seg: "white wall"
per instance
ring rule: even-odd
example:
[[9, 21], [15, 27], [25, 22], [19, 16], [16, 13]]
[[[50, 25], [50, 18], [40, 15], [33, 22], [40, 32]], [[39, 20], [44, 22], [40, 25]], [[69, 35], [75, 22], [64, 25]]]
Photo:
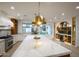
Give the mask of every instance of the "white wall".
[[20, 19], [18, 22], [18, 33], [22, 33], [22, 29], [21, 31], [22, 27], [22, 21]]

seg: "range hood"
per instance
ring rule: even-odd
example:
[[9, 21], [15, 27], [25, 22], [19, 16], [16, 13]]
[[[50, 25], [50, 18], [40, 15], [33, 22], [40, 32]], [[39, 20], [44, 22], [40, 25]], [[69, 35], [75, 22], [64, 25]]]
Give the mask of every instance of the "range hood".
[[10, 19], [10, 18], [7, 17], [8, 14], [4, 11], [2, 10], [0, 10], [0, 28], [3, 27], [1, 28], [6, 27], [12, 27], [13, 25], [13, 24]]
[[13, 25], [13, 24], [9, 18], [2, 16], [0, 16], [0, 27], [12, 27]]

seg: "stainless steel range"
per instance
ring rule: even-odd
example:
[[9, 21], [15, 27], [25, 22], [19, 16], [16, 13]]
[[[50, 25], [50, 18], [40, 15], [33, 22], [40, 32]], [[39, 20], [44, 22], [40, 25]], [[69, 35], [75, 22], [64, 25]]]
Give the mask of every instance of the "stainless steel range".
[[12, 49], [13, 43], [13, 37], [10, 35], [6, 35], [8, 36], [4, 36], [0, 37], [0, 39], [5, 39], [5, 52], [7, 52], [11, 47]]

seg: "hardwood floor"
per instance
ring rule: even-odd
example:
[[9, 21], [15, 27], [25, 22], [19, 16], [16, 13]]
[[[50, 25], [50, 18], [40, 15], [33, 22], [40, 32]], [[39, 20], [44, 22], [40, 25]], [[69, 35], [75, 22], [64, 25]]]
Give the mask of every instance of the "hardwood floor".
[[[71, 57], [79, 57], [79, 48], [77, 48], [71, 45], [65, 44], [62, 42], [56, 40], [52, 40], [58, 44], [62, 45], [62, 46], [67, 48], [72, 51]], [[14, 48], [12, 48], [4, 55], [1, 57], [11, 57], [11, 56], [14, 52], [19, 46], [21, 43], [22, 42], [18, 42], [12, 47]]]

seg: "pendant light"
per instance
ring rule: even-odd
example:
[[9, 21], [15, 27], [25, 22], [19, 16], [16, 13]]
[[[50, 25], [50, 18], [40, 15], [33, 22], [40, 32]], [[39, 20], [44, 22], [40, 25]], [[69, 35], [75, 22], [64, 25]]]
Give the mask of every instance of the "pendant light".
[[45, 18], [44, 17], [40, 15], [40, 2], [38, 2], [38, 16], [37, 14], [32, 22], [32, 24], [37, 25], [46, 24]]

